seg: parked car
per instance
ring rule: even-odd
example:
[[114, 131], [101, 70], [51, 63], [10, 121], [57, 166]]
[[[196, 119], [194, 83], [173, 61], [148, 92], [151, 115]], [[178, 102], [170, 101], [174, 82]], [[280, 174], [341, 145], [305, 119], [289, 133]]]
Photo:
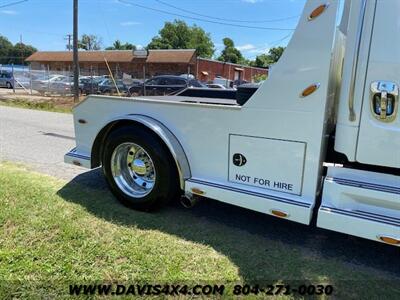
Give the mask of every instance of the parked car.
[[97, 94], [100, 92], [99, 89], [99, 85], [102, 81], [106, 80], [102, 77], [98, 76], [94, 76], [92, 77], [88, 76], [86, 77], [82, 77], [79, 79], [80, 89], [81, 93], [84, 94], [88, 95], [91, 94]]
[[65, 86], [66, 82], [71, 81], [72, 81], [72, 78], [62, 75], [51, 75], [50, 78], [44, 79], [37, 79], [33, 81], [32, 82], [32, 89], [37, 91], [42, 94], [49, 93], [56, 93], [61, 91]]
[[[98, 89], [100, 93], [105, 94], [110, 94], [117, 93], [117, 90], [114, 83], [112, 79], [103, 79], [98, 85]], [[128, 93], [128, 86], [125, 84], [124, 84], [122, 80], [118, 79], [117, 81], [116, 79], [116, 84], [120, 93]]]
[[233, 81], [226, 78], [220, 77], [222, 76], [219, 76], [215, 77], [212, 83], [213, 84], [218, 84], [226, 87], [227, 88], [233, 88]]
[[238, 80], [234, 80], [233, 83], [233, 87], [236, 88], [239, 86], [241, 86], [241, 85], [249, 83], [250, 82], [240, 79], [236, 79]]
[[195, 79], [188, 79], [181, 76], [167, 75], [160, 75], [152, 78], [139, 85], [134, 86], [130, 87], [129, 92], [130, 96], [140, 96], [144, 95], [149, 96], [166, 95], [170, 95], [180, 91], [188, 87], [197, 87], [202, 88], [207, 87]]
[[13, 76], [11, 72], [4, 72], [4, 71], [0, 73], [0, 87], [5, 87], [10, 89], [14, 87], [13, 86], [14, 81]]
[[224, 85], [220, 84], [210, 83], [211, 84], [207, 84], [205, 85], [209, 88], [216, 89], [227, 89]]

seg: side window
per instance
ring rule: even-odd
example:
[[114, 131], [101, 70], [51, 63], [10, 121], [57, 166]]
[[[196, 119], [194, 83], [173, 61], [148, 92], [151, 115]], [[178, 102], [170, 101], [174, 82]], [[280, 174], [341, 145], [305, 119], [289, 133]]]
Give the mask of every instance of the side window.
[[186, 81], [184, 79], [174, 78], [172, 79], [170, 79], [170, 84], [173, 85], [186, 86]]
[[177, 84], [176, 82], [177, 85], [186, 86], [187, 84], [185, 80], [181, 79], [177, 79]]
[[158, 85], [159, 83], [159, 82], [158, 78], [153, 78], [155, 79], [150, 79], [145, 82], [146, 85]]
[[195, 87], [204, 87], [196, 80], [191, 80], [189, 85]]
[[160, 78], [159, 81], [159, 83], [157, 84], [162, 85], [171, 85], [171, 80], [168, 78]]

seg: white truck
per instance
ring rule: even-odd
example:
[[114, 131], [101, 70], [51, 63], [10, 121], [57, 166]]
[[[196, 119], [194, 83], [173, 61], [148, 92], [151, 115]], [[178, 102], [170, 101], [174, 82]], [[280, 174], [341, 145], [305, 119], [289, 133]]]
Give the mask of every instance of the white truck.
[[311, 0], [306, 3], [302, 16], [290, 42], [282, 57], [274, 67], [274, 72], [245, 103], [238, 104], [233, 100], [180, 96], [142, 97], [126, 98], [102, 96], [89, 96], [74, 108], [74, 121], [77, 147], [65, 155], [65, 162], [89, 168], [102, 167], [108, 183], [115, 196], [127, 206], [142, 210], [154, 209], [181, 195], [183, 203], [189, 206], [197, 199], [206, 197], [304, 224], [308, 224], [393, 245], [400, 246], [400, 128], [399, 103], [400, 67], [400, 0], [362, 0], [346, 1], [343, 6], [336, 0]]

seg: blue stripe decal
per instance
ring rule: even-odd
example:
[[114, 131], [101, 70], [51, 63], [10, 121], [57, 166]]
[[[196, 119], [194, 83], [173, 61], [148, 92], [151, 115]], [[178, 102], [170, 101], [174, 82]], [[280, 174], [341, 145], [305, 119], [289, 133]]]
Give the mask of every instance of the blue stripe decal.
[[[344, 215], [358, 218], [362, 219], [390, 225], [399, 226], [400, 226], [400, 222], [394, 221], [396, 220], [391, 221], [376, 217], [372, 216], [368, 216], [362, 215], [358, 213], [350, 211], [334, 208], [333, 207], [321, 206], [320, 210], [330, 212], [336, 213]], [[365, 213], [363, 214], [368, 214], [366, 213]]]
[[396, 194], [400, 194], [400, 188], [392, 186], [381, 185], [377, 184], [370, 183], [357, 181], [353, 180], [331, 177], [327, 177], [328, 180], [332, 180], [337, 183], [343, 185], [345, 185], [357, 187], [374, 190], [392, 193]]
[[222, 185], [215, 183], [207, 182], [195, 179], [189, 179], [188, 182], [196, 183], [222, 189], [231, 191], [243, 194], [259, 197], [284, 203], [299, 206], [309, 208], [311, 207], [311, 204], [301, 202], [285, 198], [270, 195], [254, 192], [228, 186]]
[[390, 221], [392, 220], [399, 221], [400, 223], [400, 218], [392, 217], [390, 217], [374, 213], [366, 212], [358, 210], [355, 210], [355, 212], [362, 214], [368, 215], [372, 217], [374, 217], [374, 216], [378, 218], [387, 219]]
[[79, 158], [86, 160], [90, 160], [90, 157], [82, 155], [69, 152], [69, 153], [66, 154], [67, 156]]

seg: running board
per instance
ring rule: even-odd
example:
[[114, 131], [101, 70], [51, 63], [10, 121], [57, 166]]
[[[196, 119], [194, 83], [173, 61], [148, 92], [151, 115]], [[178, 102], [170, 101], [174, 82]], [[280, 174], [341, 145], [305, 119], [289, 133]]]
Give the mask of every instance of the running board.
[[397, 246], [400, 246], [400, 177], [398, 176], [352, 169], [329, 167], [327, 175], [324, 181], [324, 185], [322, 199], [322, 203], [318, 213], [317, 226], [323, 228], [361, 237]]

